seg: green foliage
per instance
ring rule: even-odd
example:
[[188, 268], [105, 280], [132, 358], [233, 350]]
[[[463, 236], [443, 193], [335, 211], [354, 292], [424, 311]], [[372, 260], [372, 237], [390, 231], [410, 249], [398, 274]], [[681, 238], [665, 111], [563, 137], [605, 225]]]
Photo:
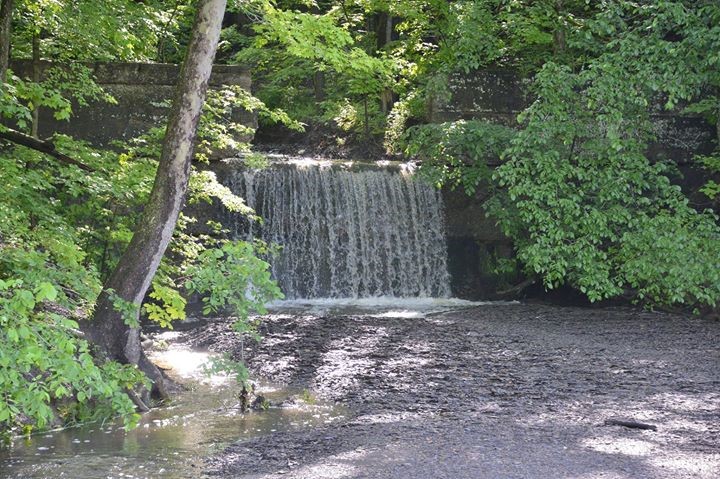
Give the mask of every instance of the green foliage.
[[[5, 181], [0, 197], [0, 279], [16, 288], [12, 296], [7, 292], [2, 317], [16, 326], [8, 330], [9, 340], [0, 343], [0, 357], [10, 358], [4, 364], [10, 372], [27, 362], [20, 370], [50, 371], [54, 367], [68, 395], [55, 395], [39, 382], [49, 373], [12, 375], [17, 391], [38, 389], [38, 396], [6, 399], [13, 405], [12, 416], [2, 426], [7, 432], [23, 423], [41, 429], [54, 421], [75, 422], [133, 411], [132, 404], [123, 391], [132, 378], [139, 380], [140, 374], [111, 362], [100, 364], [92, 369], [87, 362], [90, 352], [86, 343], [76, 335], [77, 323], [67, 318], [71, 313], [86, 317], [100, 291], [102, 273], [111, 271], [131, 237], [132, 230], [152, 185], [156, 164], [152, 155], [157, 149], [151, 134], [122, 154], [98, 150], [65, 137], [56, 136], [55, 145], [95, 169], [93, 174], [55, 162], [39, 153], [22, 148], [4, 148], [0, 154], [0, 175]], [[197, 289], [210, 297], [211, 306], [235, 308], [240, 313], [247, 314], [265, 299], [276, 296], [277, 289], [266, 270], [267, 264], [252, 256], [257, 248], [226, 245], [218, 257], [213, 247], [219, 239], [187, 232], [193, 219], [181, 216], [168, 256], [161, 265], [144, 309], [150, 319], [165, 327], [185, 316], [184, 280], [198, 271]], [[219, 183], [211, 172], [195, 172], [192, 179], [191, 202], [218, 200], [232, 210], [251, 215], [252, 211], [237, 197]], [[37, 344], [47, 348], [67, 343], [74, 345], [75, 355], [43, 354], [46, 363], [38, 364]], [[115, 305], [135, 327], [138, 305], [116, 298]], [[62, 313], [40, 311], [40, 300], [61, 309]], [[242, 283], [253, 294], [247, 298], [238, 296], [235, 288]], [[98, 390], [87, 388], [84, 381], [92, 382]], [[22, 324], [38, 334], [27, 335]], [[222, 277], [209, 278], [218, 271], [223, 271]], [[239, 331], [251, 324], [247, 322], [238, 326]], [[19, 285], [35, 285], [23, 289]], [[267, 250], [259, 248], [259, 255]]]
[[[3, 435], [61, 424], [124, 415], [129, 427], [136, 419], [133, 403], [125, 392], [145, 384], [145, 377], [135, 368], [96, 358], [79, 331], [77, 320], [88, 318], [104, 281], [126, 247], [151, 190], [164, 134], [163, 128], [156, 128], [137, 139], [114, 145], [114, 150], [103, 150], [58, 134], [51, 139], [57, 149], [93, 169], [91, 173], [23, 147], [0, 144], [0, 177], [4, 178], [0, 195], [0, 390], [0, 431]], [[56, 63], [50, 67], [43, 64], [41, 81], [16, 77], [11, 71], [0, 89], [0, 115], [5, 123], [29, 131], [34, 108], [41, 107], [51, 110], [57, 119], [71, 119], [74, 105], [83, 106], [95, 101], [115, 101], [94, 82], [91, 67], [79, 62], [108, 61], [142, 61], [156, 58], [180, 58], [194, 7], [178, 1], [166, 12], [166, 2], [115, 0], [108, 2], [49, 0], [34, 1], [16, 0], [13, 15], [13, 58], [29, 59], [35, 53]], [[162, 263], [143, 308], [149, 319], [165, 327], [185, 317], [187, 273], [198, 273], [201, 287], [215, 306], [219, 300], [245, 314], [255, 310], [255, 303], [279, 293], [266, 271], [267, 264], [252, 256], [257, 250], [224, 245], [222, 228], [215, 227], [207, 234], [193, 230], [194, 218], [181, 215], [167, 256]], [[255, 110], [269, 122], [283, 122], [296, 129], [303, 128], [281, 111], [270, 108], [238, 87], [226, 87], [209, 93], [199, 127], [197, 158], [203, 162], [220, 150], [235, 153], [248, 148], [236, 139], [252, 132], [235, 121], [237, 108]], [[188, 202], [192, 204], [217, 201], [233, 211], [254, 215], [242, 200], [218, 182], [213, 172], [193, 170]], [[140, 305], [128, 302], [109, 290], [114, 306], [121, 311], [130, 327], [139, 327], [137, 320]], [[203, 283], [210, 271], [209, 252], [224, 249], [215, 259], [227, 278]], [[253, 296], [239, 297], [232, 292], [233, 281], [245, 281]], [[237, 328], [251, 333], [249, 320]]]
[[244, 155], [242, 159], [245, 166], [250, 169], [261, 170], [267, 168], [270, 164], [269, 158], [265, 154], [257, 152], [251, 152]]
[[224, 355], [212, 357], [204, 367], [205, 374], [211, 375], [220, 373], [229, 374], [244, 390], [251, 390], [250, 375], [249, 371], [244, 363], [233, 359], [227, 354]]
[[223, 206], [229, 211], [239, 213], [257, 219], [254, 215], [254, 211], [246, 205], [243, 199], [233, 194], [229, 188], [219, 183], [214, 172], [205, 170], [203, 171], [197, 171], [191, 176], [190, 185], [190, 194], [189, 204], [194, 204], [200, 202], [212, 203], [213, 199], [218, 199]]
[[281, 123], [293, 130], [302, 131], [303, 127], [298, 121], [292, 119], [282, 110], [268, 108], [265, 104], [238, 85], [232, 85], [208, 91], [201, 118], [195, 156], [198, 161], [206, 161], [215, 152], [229, 152], [233, 154], [249, 151], [249, 144], [238, 141], [237, 138], [252, 138], [254, 130], [236, 121], [236, 116], [234, 112], [240, 109], [256, 112], [260, 118], [269, 124]]
[[[688, 204], [688, 200], [666, 175], [670, 173], [666, 165], [649, 161], [644, 154], [651, 130], [646, 111], [647, 98], [625, 79], [621, 81], [622, 70], [605, 63], [575, 75], [566, 68], [547, 64], [536, 78], [537, 100], [522, 116], [524, 126], [505, 153], [508, 161], [497, 169], [494, 178], [507, 192], [507, 198], [497, 197], [487, 205], [507, 234], [515, 240], [518, 256], [529, 271], [542, 277], [547, 288], [553, 288], [566, 282], [583, 292], [594, 301], [630, 292], [639, 300], [654, 304], [705, 304], [714, 306], [720, 298], [720, 277], [717, 272], [720, 255], [720, 229], [712, 212], [697, 212]], [[673, 245], [673, 238], [682, 238], [682, 244]]]
[[[204, 250], [200, 255], [197, 262], [187, 270], [190, 280], [185, 283], [185, 287], [191, 292], [201, 294], [204, 305], [203, 314], [223, 313], [236, 316], [232, 329], [240, 335], [240, 342], [247, 336], [257, 341], [261, 339], [258, 331], [259, 319], [251, 317], [252, 313], [266, 314], [266, 302], [284, 297], [274, 280], [270, 278], [269, 264], [257, 257], [275, 253], [262, 242], [227, 241], [217, 248]], [[224, 372], [232, 375], [245, 390], [249, 390], [249, 373], [244, 363], [226, 356], [212, 359], [207, 372], [212, 373]]]
[[[251, 38], [239, 42], [244, 48], [234, 57], [237, 63], [254, 65], [254, 78], [261, 85], [257, 96], [270, 107], [287, 111], [291, 117], [306, 121], [317, 121], [330, 122], [336, 119], [345, 119], [343, 126], [356, 132], [371, 128], [365, 118], [364, 107], [362, 116], [353, 116], [350, 122], [347, 113], [359, 111], [358, 104], [369, 98], [372, 120], [377, 123], [382, 118], [377, 107], [377, 100], [383, 91], [393, 85], [394, 61], [384, 56], [369, 54], [358, 39], [353, 37], [352, 24], [344, 23], [341, 8], [332, 8], [322, 13], [310, 13], [301, 11], [305, 6], [297, 4], [285, 10], [267, 4], [258, 14], [262, 21], [255, 23]], [[314, 86], [307, 80], [313, 78]]]
[[270, 253], [267, 246], [259, 242], [227, 241], [221, 247], [207, 250], [201, 253], [196, 264], [188, 270], [189, 281], [185, 285], [189, 291], [203, 294], [204, 314], [217, 313], [221, 311], [228, 311], [239, 318], [235, 328], [248, 333], [252, 328], [248, 328], [245, 323], [251, 312], [266, 313], [265, 304], [272, 300], [281, 298], [282, 294], [274, 281], [270, 277], [269, 264], [256, 256]]
[[[720, 152], [716, 152], [714, 155], [699, 155], [694, 159], [703, 166], [706, 170], [715, 175], [720, 174]], [[701, 189], [702, 192], [711, 199], [720, 199], [720, 183], [711, 178]]]
[[679, 214], [664, 211], [651, 218], [642, 218], [643, 224], [638, 225], [637, 231], [625, 232], [618, 255], [618, 262], [622, 265], [620, 270], [626, 282], [636, 290], [637, 297], [642, 301], [651, 304], [667, 304], [704, 305], [717, 306], [720, 295], [720, 231], [716, 224], [717, 218], [708, 213], [701, 215], [690, 213], [683, 217]]
[[421, 161], [419, 173], [437, 187], [448, 186], [453, 189], [459, 186], [469, 195], [473, 195], [479, 185], [489, 186], [492, 173], [489, 163], [498, 161], [500, 156], [509, 145], [515, 133], [512, 129], [500, 125], [479, 121], [459, 121], [439, 124], [422, 125], [409, 128], [402, 139], [405, 153]]
[[140, 306], [133, 302], [124, 300], [121, 296], [117, 295], [115, 291], [111, 289], [106, 290], [114, 309], [120, 313], [125, 324], [132, 328], [138, 328], [139, 324], [138, 317]]
[[27, 97], [25, 85], [20, 79], [12, 75], [12, 71], [8, 70], [8, 74], [6, 82], [0, 90], [0, 116], [5, 120], [14, 120], [21, 128], [25, 128], [32, 122], [31, 110], [26, 103]]
[[[708, 54], [720, 48], [720, 7], [714, 2], [610, 2], [591, 6], [576, 2], [484, 2], [442, 4], [407, 2], [428, 8], [404, 16], [404, 26], [416, 30], [396, 46], [404, 49], [404, 59], [415, 58], [417, 78], [427, 77], [416, 97], [438, 97], [446, 95], [447, 74], [492, 65], [511, 65], [530, 73], [541, 66], [533, 81], [534, 103], [521, 115], [518, 132], [482, 122], [459, 122], [411, 127], [403, 136], [392, 130], [389, 139], [398, 138], [404, 152], [421, 160], [421, 173], [438, 186], [463, 187], [469, 195], [482, 183], [490, 197], [485, 207], [515, 243], [517, 256], [529, 274], [540, 276], [549, 289], [568, 283], [595, 301], [624, 294], [648, 305], [716, 305], [720, 296], [718, 224], [713, 211], [696, 211], [669, 178], [676, 175], [669, 163], [651, 162], [644, 154], [654, 135], [650, 115], [660, 109], [674, 109], [705, 116], [712, 124], [718, 121], [718, 101], [712, 93], [720, 86], [720, 55]], [[715, 154], [697, 158], [710, 172], [719, 170]], [[423, 50], [418, 45], [434, 31], [443, 39]], [[398, 125], [410, 118], [408, 104], [399, 103]], [[711, 180], [702, 190], [711, 197], [718, 194], [717, 183]], [[486, 165], [500, 157], [504, 163], [492, 174]], [[438, 21], [427, 23], [427, 11]], [[484, 26], [477, 31], [466, 30], [471, 25]]]
[[54, 424], [58, 417], [65, 423], [81, 422], [104, 416], [123, 415], [129, 427], [137, 420], [134, 405], [124, 391], [140, 386], [145, 378], [136, 368], [109, 363], [98, 365], [91, 356], [88, 344], [80, 335], [77, 322], [52, 310], [50, 306], [62, 294], [49, 282], [30, 284], [18, 279], [0, 280], [0, 390], [0, 433], [8, 434], [14, 431], [48, 427]]
[[163, 328], [172, 328], [172, 321], [178, 320], [182, 320], [186, 318], [185, 308], [187, 302], [177, 290], [160, 284], [153, 284], [152, 290], [148, 296], [159, 303], [147, 303], [143, 305], [144, 310], [147, 315], [148, 319], [159, 324]]
[[0, 116], [6, 119], [11, 120], [21, 129], [27, 129], [31, 122], [31, 113], [34, 108], [41, 107], [50, 109], [57, 120], [68, 120], [72, 113], [72, 100], [82, 106], [87, 105], [88, 101], [102, 100], [111, 102], [115, 100], [105, 93], [94, 81], [87, 67], [80, 65], [74, 65], [67, 68], [49, 68], [46, 73], [45, 79], [38, 83], [21, 79], [8, 71], [7, 83], [3, 87], [0, 97]]
[[[0, 176], [5, 180], [0, 197], [0, 280], [40, 286], [36, 293], [62, 310], [62, 314], [46, 313], [28, 308], [14, 311], [13, 323], [31, 325], [44, 339], [26, 335], [24, 328], [10, 330], [12, 342], [0, 343], [0, 357], [8, 357], [9, 370], [26, 360], [31, 368], [61, 368], [76, 367], [75, 372], [57, 372], [69, 394], [62, 396], [44, 393], [26, 400], [13, 398], [12, 417], [1, 426], [6, 432], [23, 424], [37, 428], [47, 427], [52, 421], [72, 422], [110, 416], [134, 410], [130, 401], [123, 392], [130, 380], [142, 376], [113, 362], [102, 363], [91, 370], [84, 355], [45, 355], [48, 364], [35, 365], [36, 342], [48, 347], [54, 344], [75, 344], [75, 350], [90, 354], [87, 344], [75, 335], [76, 323], [68, 318], [71, 313], [86, 317], [100, 291], [102, 278], [111, 271], [132, 236], [132, 231], [151, 190], [163, 131], [156, 130], [127, 145], [117, 145], [123, 152], [102, 151], [58, 134], [53, 140], [57, 148], [94, 169], [93, 174], [57, 162], [51, 157], [20, 147], [4, 147], [0, 153]], [[212, 248], [219, 239], [187, 232], [194, 219], [182, 216], [174, 236], [168, 257], [162, 264], [144, 309], [150, 319], [166, 327], [185, 316], [184, 279], [189, 268], [207, 248]], [[251, 215], [252, 211], [240, 199], [219, 183], [212, 172], [193, 172], [190, 203], [218, 200], [232, 210]], [[205, 148], [214, 149], [230, 133], [214, 124], [223, 121], [228, 97], [219, 94], [218, 99], [211, 99], [207, 121], [201, 133]], [[42, 378], [29, 373], [13, 376], [14, 388], [43, 391], [47, 389], [33, 384]], [[130, 325], [136, 327], [138, 305], [116, 298], [115, 304], [125, 315]], [[87, 388], [74, 390], [86, 380], [101, 388], [100, 392]], [[242, 300], [227, 295], [231, 304], [240, 305]], [[252, 273], [242, 270], [251, 281]], [[260, 269], [265, 263], [252, 263]], [[233, 270], [236, 281], [241, 274]], [[19, 331], [16, 343], [14, 331]]]
[[128, 207], [127, 197], [133, 193], [126, 189], [125, 166], [110, 161], [114, 155], [90, 149], [65, 137], [57, 137], [56, 145], [102, 172], [92, 176], [74, 166], [61, 165], [38, 153], [22, 148], [4, 148], [0, 153], [0, 174], [4, 182], [0, 197], [0, 280], [4, 285], [0, 294], [0, 315], [5, 335], [0, 343], [1, 373], [4, 391], [1, 428], [4, 434], [16, 432], [21, 428], [42, 428], [61, 423], [71, 423], [124, 414], [129, 427], [135, 419], [133, 403], [123, 391], [141, 384], [144, 376], [135, 369], [112, 363], [94, 362], [87, 342], [78, 334], [78, 323], [71, 317], [86, 317], [101, 288], [99, 271], [103, 261], [109, 260], [115, 239], [111, 224], [125, 224], [129, 229], [131, 218], [116, 217], [110, 209]]
[[161, 26], [166, 19], [163, 2], [158, 1], [138, 2], [130, 0], [114, 0], [99, 2], [88, 0], [16, 0], [13, 15], [13, 57], [31, 59], [32, 36], [40, 37], [40, 48], [43, 55], [57, 60], [100, 61], [120, 60], [125, 61], [146, 60], [154, 57]]
[[583, 0], [557, 1], [492, 0], [448, 2], [436, 0], [408, 0], [389, 2], [368, 0], [361, 2], [368, 12], [388, 12], [398, 18], [399, 22], [395, 27], [400, 38], [385, 46], [388, 57], [393, 59], [398, 77], [394, 87], [401, 97], [395, 108], [407, 109], [406, 101], [411, 100], [422, 107], [402, 114], [421, 120], [425, 118], [427, 103], [447, 95], [447, 77], [454, 73], [470, 74], [477, 69], [498, 67], [515, 69], [524, 74], [532, 73], [548, 60], [575, 62], [584, 54], [576, 50], [571, 52], [563, 39], [584, 30], [585, 23], [597, 7]]
[[408, 126], [408, 122], [412, 116], [422, 116], [417, 111], [413, 111], [413, 104], [418, 96], [414, 94], [404, 100], [396, 103], [388, 115], [384, 136], [384, 146], [387, 153], [394, 154], [401, 152], [403, 148], [401, 139], [405, 131]]
[[84, 217], [85, 208], [77, 204], [76, 195], [85, 190], [87, 175], [75, 167], [59, 168], [53, 164], [48, 165], [42, 155], [23, 149], [16, 149], [0, 155], [0, 175], [4, 180], [4, 186], [0, 191], [0, 213], [3, 219], [0, 223], [0, 278], [18, 278], [31, 285], [44, 280], [62, 286], [61, 299], [76, 296], [91, 298], [99, 292], [100, 284], [95, 276], [96, 270], [88, 264], [88, 256], [81, 245], [88, 239], [83, 223], [76, 224], [73, 220]]

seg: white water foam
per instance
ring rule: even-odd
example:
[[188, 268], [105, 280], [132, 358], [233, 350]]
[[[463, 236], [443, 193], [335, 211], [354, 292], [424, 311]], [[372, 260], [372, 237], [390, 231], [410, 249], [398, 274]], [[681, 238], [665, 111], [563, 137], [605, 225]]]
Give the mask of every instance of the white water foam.
[[454, 298], [436, 298], [432, 297], [400, 298], [385, 296], [357, 298], [310, 298], [275, 301], [268, 304], [268, 311], [275, 314], [304, 314], [321, 316], [328, 315], [359, 315], [376, 317], [399, 318], [423, 318], [429, 315], [481, 306], [488, 306], [508, 304], [516, 304], [516, 302], [492, 301], [471, 301]]

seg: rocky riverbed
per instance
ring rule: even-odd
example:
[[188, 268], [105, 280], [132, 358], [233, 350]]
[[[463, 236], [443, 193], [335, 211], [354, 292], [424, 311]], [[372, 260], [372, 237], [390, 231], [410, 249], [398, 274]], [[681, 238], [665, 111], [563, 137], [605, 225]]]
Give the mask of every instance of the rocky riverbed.
[[[613, 478], [720, 478], [720, 321], [620, 308], [606, 309], [561, 308], [542, 305], [498, 304], [416, 318], [381, 315], [272, 315], [264, 318], [260, 345], [245, 345], [244, 354], [253, 373], [267, 380], [308, 392], [313, 397], [342, 404], [350, 412], [342, 422], [305, 430], [269, 434], [237, 442], [206, 462], [207, 473], [221, 477], [322, 479], [327, 478]], [[217, 321], [188, 333], [186, 339], [192, 346], [241, 355], [240, 348], [226, 321]], [[627, 420], [655, 426], [657, 430], [608, 425], [614, 420]]]

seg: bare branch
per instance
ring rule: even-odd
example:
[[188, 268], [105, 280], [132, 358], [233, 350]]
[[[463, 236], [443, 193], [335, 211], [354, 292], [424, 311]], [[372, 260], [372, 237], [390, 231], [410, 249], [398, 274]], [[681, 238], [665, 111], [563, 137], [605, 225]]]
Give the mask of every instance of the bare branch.
[[14, 143], [44, 153], [53, 157], [63, 163], [74, 165], [88, 172], [95, 172], [96, 170], [89, 166], [58, 151], [52, 142], [40, 140], [33, 137], [9, 128], [5, 128], [4, 130], [0, 130], [0, 138]]

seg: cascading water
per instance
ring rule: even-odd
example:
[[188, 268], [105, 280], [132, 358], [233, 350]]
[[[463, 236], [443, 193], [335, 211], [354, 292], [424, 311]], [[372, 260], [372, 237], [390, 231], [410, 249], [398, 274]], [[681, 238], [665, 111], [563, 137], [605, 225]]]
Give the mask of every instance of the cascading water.
[[308, 162], [310, 164], [278, 164], [263, 170], [236, 169], [228, 179], [229, 187], [263, 218], [263, 223], [249, 221], [238, 214], [225, 218], [225, 224], [235, 231], [237, 237], [257, 237], [282, 246], [282, 252], [271, 261], [273, 274], [287, 298], [357, 298], [381, 296], [408, 297], [446, 297], [450, 295], [449, 277], [447, 269], [442, 201], [439, 193], [429, 185], [415, 180], [409, 170], [380, 168], [351, 171], [337, 164]]

